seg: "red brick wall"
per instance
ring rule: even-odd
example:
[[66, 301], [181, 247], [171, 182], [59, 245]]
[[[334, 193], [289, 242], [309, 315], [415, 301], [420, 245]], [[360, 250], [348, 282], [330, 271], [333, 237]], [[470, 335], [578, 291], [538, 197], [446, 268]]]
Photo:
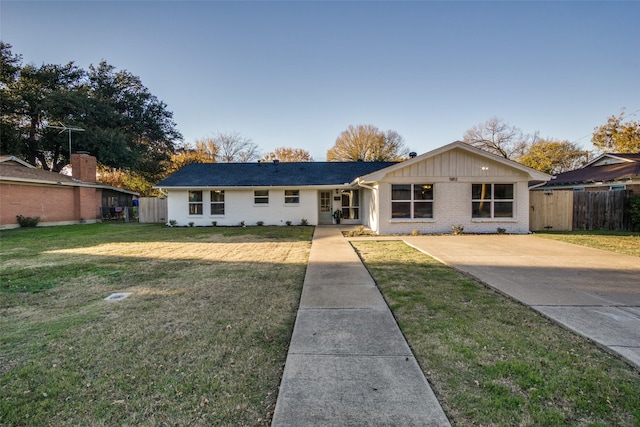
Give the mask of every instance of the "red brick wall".
[[87, 183], [96, 183], [96, 178], [97, 162], [96, 157], [82, 153], [75, 153], [71, 155], [72, 173], [73, 178], [75, 178]]
[[94, 188], [53, 185], [38, 185], [3, 183], [0, 186], [0, 225], [17, 224], [16, 216], [20, 215], [32, 217], [40, 217], [42, 223], [51, 222], [78, 221], [82, 220], [94, 222], [98, 214], [98, 209], [101, 204], [101, 191]]

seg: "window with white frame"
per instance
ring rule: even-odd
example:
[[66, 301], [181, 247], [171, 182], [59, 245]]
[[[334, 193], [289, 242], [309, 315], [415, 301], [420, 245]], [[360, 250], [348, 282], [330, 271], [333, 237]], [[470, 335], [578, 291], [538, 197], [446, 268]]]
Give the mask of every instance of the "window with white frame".
[[285, 190], [284, 198], [285, 204], [299, 204], [300, 200], [300, 191], [298, 190]]
[[514, 184], [481, 183], [483, 184], [472, 184], [472, 218], [514, 218]]
[[254, 190], [254, 203], [257, 204], [268, 204], [269, 202], [269, 190]]
[[189, 191], [188, 195], [189, 205], [189, 215], [203, 215], [203, 191]]
[[225, 215], [225, 194], [224, 190], [214, 190], [210, 192], [210, 198], [211, 202], [210, 205], [210, 209], [211, 215]]
[[342, 218], [346, 219], [355, 220], [359, 219], [359, 210], [360, 194], [359, 190], [343, 190], [341, 194], [341, 208]]
[[397, 218], [422, 219], [429, 218], [433, 218], [434, 184], [402, 184], [392, 185], [392, 211], [391, 218]]

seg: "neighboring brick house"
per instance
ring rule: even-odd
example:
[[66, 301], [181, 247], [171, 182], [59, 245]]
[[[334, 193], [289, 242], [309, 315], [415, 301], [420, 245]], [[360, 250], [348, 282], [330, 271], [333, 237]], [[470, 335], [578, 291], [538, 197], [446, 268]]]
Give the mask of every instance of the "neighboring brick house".
[[125, 203], [130, 203], [133, 196], [137, 196], [137, 193], [119, 189], [109, 186], [96, 183], [96, 158], [86, 153], [72, 154], [72, 176], [46, 171], [35, 167], [13, 156], [0, 156], [0, 228], [13, 228], [18, 226], [16, 215], [28, 217], [40, 217], [40, 225], [56, 225], [80, 223], [93, 223], [102, 218], [101, 209], [110, 198], [116, 198]]
[[272, 225], [299, 224], [303, 218], [311, 224], [331, 224], [337, 211], [344, 224], [361, 224], [380, 234], [406, 234], [416, 230], [422, 233], [450, 233], [454, 224], [463, 226], [465, 232], [494, 233], [501, 227], [510, 233], [527, 233], [529, 229], [529, 181], [548, 181], [551, 176], [460, 142], [455, 142], [403, 162], [371, 162], [229, 163], [191, 164], [154, 186], [167, 195], [168, 220], [180, 225], [210, 226], [214, 222], [218, 225], [258, 224]]
[[632, 154], [606, 153], [601, 155], [579, 169], [558, 174], [539, 189], [548, 190], [555, 189], [559, 190], [590, 191], [631, 190], [636, 194], [640, 193], [640, 153]]

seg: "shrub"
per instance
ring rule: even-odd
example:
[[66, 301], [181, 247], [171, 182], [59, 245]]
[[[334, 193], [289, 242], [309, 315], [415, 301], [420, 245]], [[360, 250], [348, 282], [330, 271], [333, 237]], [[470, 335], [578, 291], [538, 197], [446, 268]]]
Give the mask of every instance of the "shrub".
[[177, 225], [177, 221], [175, 220], [169, 220], [169, 226], [174, 227]]
[[264, 221], [257, 221], [256, 224], [258, 226], [262, 226], [264, 225]]
[[20, 227], [36, 227], [40, 220], [40, 217], [25, 217], [21, 215], [17, 215], [17, 220]]
[[420, 231], [416, 229], [415, 229], [411, 231], [411, 235], [414, 236], [418, 236], [420, 235]]
[[465, 227], [459, 224], [460, 225], [452, 225], [452, 231], [454, 235], [459, 235], [463, 234], [464, 228]]
[[292, 221], [287, 221], [284, 223], [288, 226], [291, 226], [292, 225]]
[[300, 225], [303, 226], [308, 226], [309, 224], [308, 220], [303, 218], [302, 220], [301, 218]]
[[630, 219], [632, 226], [635, 230], [640, 228], [640, 194], [635, 194], [630, 199], [630, 208], [629, 206]]
[[497, 233], [500, 234], [504, 234], [506, 233], [506, 229], [504, 228], [498, 227], [497, 229]]
[[194, 222], [190, 222], [188, 223], [189, 227], [194, 227]]
[[217, 226], [217, 221], [212, 221], [212, 226], [215, 227]]

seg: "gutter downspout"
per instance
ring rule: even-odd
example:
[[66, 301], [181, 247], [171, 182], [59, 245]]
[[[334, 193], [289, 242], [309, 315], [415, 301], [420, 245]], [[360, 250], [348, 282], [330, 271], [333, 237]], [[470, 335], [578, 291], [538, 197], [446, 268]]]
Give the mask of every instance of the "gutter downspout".
[[364, 183], [360, 181], [360, 178], [356, 178], [356, 186], [357, 184], [360, 188], [361, 187], [372, 190], [372, 191], [376, 191], [377, 190], [376, 188], [369, 185], [365, 184]]

